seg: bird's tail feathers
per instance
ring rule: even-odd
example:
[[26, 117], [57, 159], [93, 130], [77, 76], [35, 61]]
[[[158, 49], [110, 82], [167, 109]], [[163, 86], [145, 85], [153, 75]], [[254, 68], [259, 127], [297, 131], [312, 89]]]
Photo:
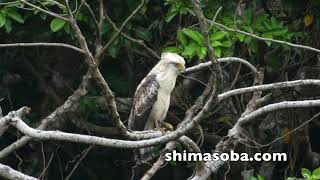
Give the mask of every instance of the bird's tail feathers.
[[136, 162], [136, 164], [142, 164], [150, 161], [156, 158], [157, 154], [154, 147], [149, 147], [147, 148], [142, 148], [134, 151], [134, 158]]

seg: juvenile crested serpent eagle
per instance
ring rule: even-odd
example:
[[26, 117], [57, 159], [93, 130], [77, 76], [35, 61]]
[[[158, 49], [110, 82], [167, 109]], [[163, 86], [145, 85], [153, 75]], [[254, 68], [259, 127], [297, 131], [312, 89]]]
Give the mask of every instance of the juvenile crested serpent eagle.
[[178, 75], [185, 70], [185, 62], [184, 58], [174, 53], [164, 53], [161, 55], [161, 59], [147, 75], [141, 82], [137, 88], [134, 96], [133, 107], [129, 119], [129, 129], [134, 130], [140, 131], [145, 130], [151, 130], [155, 128], [159, 128], [159, 123], [165, 120], [166, 115], [169, 108], [170, 100], [170, 95], [175, 85], [176, 81]]
[[[155, 128], [159, 128], [159, 122], [163, 122], [166, 116], [167, 112], [169, 108], [170, 100], [170, 95], [175, 85], [177, 77], [181, 72], [185, 71], [185, 62], [183, 58], [177, 54], [173, 53], [163, 53], [160, 60], [147, 75], [141, 82], [137, 88], [134, 97], [133, 105], [129, 119], [128, 125], [129, 129], [139, 131], [147, 130], [151, 130]], [[151, 148], [143, 148], [138, 151], [140, 152], [135, 151], [135, 160], [139, 162], [143, 161], [147, 161], [150, 157], [152, 158]]]

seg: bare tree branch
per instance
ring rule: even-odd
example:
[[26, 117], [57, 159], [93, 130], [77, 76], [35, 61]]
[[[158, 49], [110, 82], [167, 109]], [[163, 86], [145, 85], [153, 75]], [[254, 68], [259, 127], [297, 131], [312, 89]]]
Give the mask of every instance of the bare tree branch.
[[320, 80], [316, 79], [308, 79], [304, 80], [289, 81], [274, 83], [262, 85], [254, 86], [243, 88], [236, 89], [228, 91], [219, 95], [218, 96], [218, 102], [220, 102], [225, 99], [231, 96], [233, 96], [239, 94], [247, 93], [251, 92], [260, 91], [270, 90], [277, 89], [292, 87], [310, 85], [315, 85], [320, 86]]
[[52, 16], [63, 20], [66, 21], [68, 21], [68, 19], [57, 14], [43, 9], [25, 0], [18, 0], [21, 2], [40, 11]]
[[68, 44], [60, 43], [48, 43], [40, 42], [38, 43], [18, 43], [4, 44], [0, 44], [0, 48], [18, 47], [32, 47], [36, 46], [53, 47], [62, 47], [71, 49], [83, 54], [85, 52], [79, 48], [76, 47]]
[[0, 177], [10, 180], [39, 180], [39, 179], [32, 177], [15, 170], [10, 167], [6, 165], [4, 165], [0, 163]]
[[[179, 138], [178, 141], [179, 142], [185, 146], [190, 152], [201, 153], [201, 151], [197, 144], [190, 139], [190, 138], [186, 136], [183, 136]], [[206, 167], [204, 162], [202, 161], [197, 161], [195, 170], [196, 170], [195, 176], [202, 176], [202, 174], [210, 173], [209, 172], [210, 170]]]
[[16, 111], [12, 111], [5, 116], [0, 119], [0, 136], [5, 132], [8, 127], [10, 123], [9, 124], [10, 119], [14, 118], [15, 117], [23, 118], [23, 117], [29, 113], [30, 113], [31, 109], [27, 107], [24, 107], [20, 108], [20, 109]]
[[192, 0], [193, 8], [196, 15], [198, 19], [203, 36], [204, 34], [204, 39], [208, 54], [208, 56], [212, 64], [213, 72], [212, 71], [214, 79], [213, 80], [213, 88], [211, 96], [207, 103], [207, 108], [211, 107], [211, 104], [215, 102], [216, 97], [218, 94], [219, 93], [222, 80], [222, 71], [220, 66], [214, 54], [214, 50], [211, 45], [210, 41], [209, 30], [207, 25], [206, 20], [201, 9], [198, 1], [196, 0]]
[[174, 141], [170, 141], [172, 142], [167, 143], [165, 148], [161, 151], [160, 156], [156, 162], [153, 165], [144, 175], [141, 179], [142, 180], [148, 180], [152, 178], [164, 165], [166, 161], [165, 160], [165, 153], [170, 152], [175, 148], [177, 143]]
[[[220, 58], [216, 60], [220, 63], [227, 62], [238, 62], [243, 64], [247, 66], [252, 71], [256, 74], [257, 73], [257, 69], [249, 62], [241, 58], [235, 57], [226, 57], [224, 58]], [[203, 63], [201, 63], [197, 65], [190, 67], [186, 69], [185, 74], [190, 74], [211, 66], [212, 64], [212, 62], [210, 60], [209, 62]]]
[[[69, 97], [67, 101], [64, 102], [64, 104], [57, 108], [50, 115], [45, 118], [41, 120], [41, 125], [36, 129], [46, 129], [49, 127], [54, 125], [56, 127], [63, 121], [65, 120], [63, 116], [67, 113], [72, 112], [74, 112], [79, 109], [80, 99], [82, 97], [86, 94], [87, 94], [87, 87], [89, 84], [89, 79], [91, 78], [90, 73], [91, 72], [87, 72], [77, 90]], [[20, 148], [27, 144], [32, 138], [28, 136], [24, 136], [18, 140], [10, 145], [4, 149], [0, 151], [0, 159], [4, 158], [5, 157], [15, 150]]]
[[247, 123], [261, 115], [274, 111], [283, 110], [281, 109], [298, 108], [306, 108], [320, 106], [320, 100], [307, 100], [303, 101], [287, 101], [271, 104], [267, 105], [256, 110], [242, 117], [238, 120], [240, 126], [246, 123]]
[[[136, 141], [132, 141], [112, 139], [105, 138], [94, 136], [76, 134], [72, 133], [68, 133], [57, 131], [49, 131], [37, 130], [32, 128], [27, 125], [18, 117], [13, 117], [15, 118], [10, 119], [10, 123], [14, 126], [20, 131], [26, 135], [31, 137], [43, 140], [55, 140], [73, 142], [89, 144], [98, 145], [109, 147], [118, 148], [127, 148], [125, 149], [148, 147], [169, 142], [170, 141], [176, 139], [181, 136], [181, 131], [176, 130], [175, 133], [171, 133], [167, 135], [160, 137], [152, 139]], [[273, 111], [282, 109], [295, 108], [303, 108], [320, 106], [320, 100], [307, 100], [303, 101], [282, 102], [266, 106], [266, 108], [261, 108], [238, 120], [243, 123], [249, 120], [265, 113]], [[238, 131], [239, 126], [235, 125], [230, 132], [234, 131]]]
[[95, 66], [96, 64], [95, 60], [92, 55], [92, 54], [89, 49], [86, 41], [85, 38], [81, 32], [81, 31], [76, 22], [75, 18], [74, 18], [68, 3], [68, 0], [65, 0], [66, 9], [68, 13], [69, 22], [71, 26], [74, 31], [81, 48], [86, 56], [85, 60], [89, 66]]

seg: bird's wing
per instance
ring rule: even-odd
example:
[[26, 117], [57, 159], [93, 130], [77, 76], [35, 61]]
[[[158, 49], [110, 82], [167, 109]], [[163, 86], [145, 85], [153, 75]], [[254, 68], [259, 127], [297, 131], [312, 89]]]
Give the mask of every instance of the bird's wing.
[[143, 131], [147, 121], [150, 113], [153, 106], [157, 99], [158, 91], [160, 87], [159, 83], [156, 79], [156, 75], [154, 74], [150, 74], [152, 75], [147, 75], [145, 78], [138, 87], [135, 94], [133, 105], [129, 119], [129, 129], [134, 130]]

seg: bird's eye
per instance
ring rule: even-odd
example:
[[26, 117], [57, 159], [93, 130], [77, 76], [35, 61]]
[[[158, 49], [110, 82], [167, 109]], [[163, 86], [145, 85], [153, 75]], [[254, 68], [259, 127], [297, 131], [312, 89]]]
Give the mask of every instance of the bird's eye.
[[184, 71], [185, 70], [185, 66], [181, 63], [175, 63], [175, 67], [181, 71]]

